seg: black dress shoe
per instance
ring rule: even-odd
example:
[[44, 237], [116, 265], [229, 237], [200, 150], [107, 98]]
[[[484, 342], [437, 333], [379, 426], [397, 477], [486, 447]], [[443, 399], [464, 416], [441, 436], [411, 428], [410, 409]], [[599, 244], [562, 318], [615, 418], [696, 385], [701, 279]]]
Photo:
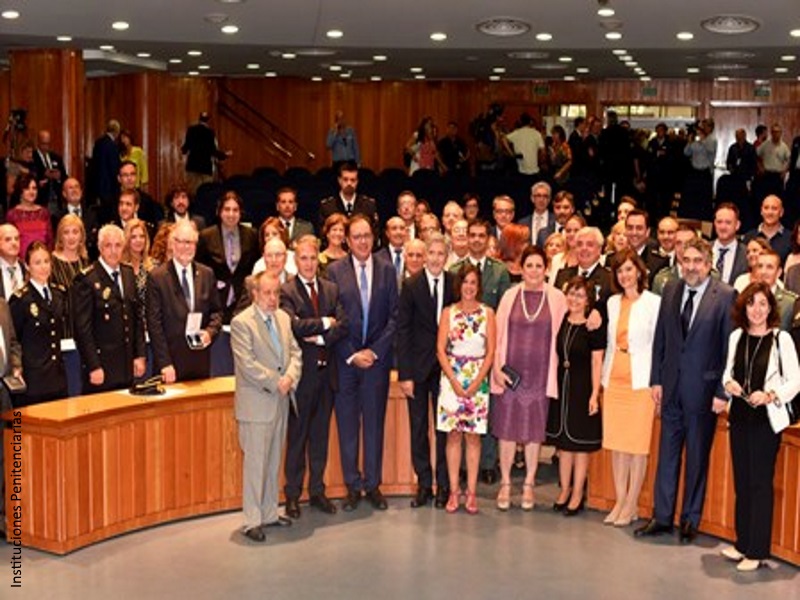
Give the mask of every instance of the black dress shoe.
[[329, 514], [335, 514], [337, 511], [336, 506], [327, 497], [324, 493], [318, 495], [314, 495], [309, 498], [309, 505], [317, 508], [324, 513]]
[[482, 469], [481, 472], [481, 478], [482, 482], [486, 484], [491, 485], [497, 482], [497, 473], [495, 469]]
[[419, 487], [415, 495], [410, 502], [410, 506], [413, 508], [417, 508], [427, 506], [433, 498], [432, 488]]
[[568, 500], [562, 503], [554, 502], [553, 506], [552, 508], [554, 512], [564, 512], [567, 507], [569, 501]]
[[683, 544], [687, 544], [693, 542], [697, 536], [698, 532], [696, 528], [692, 524], [690, 521], [684, 521], [681, 525], [679, 535], [679, 541]]
[[634, 537], [654, 537], [659, 535], [672, 533], [673, 529], [672, 525], [668, 525], [662, 524], [654, 519], [650, 519], [645, 525], [634, 530]]
[[342, 503], [342, 510], [346, 512], [351, 512], [357, 509], [361, 498], [361, 493], [360, 491], [348, 489], [347, 495]]
[[285, 511], [286, 515], [292, 519], [299, 519], [301, 514], [299, 503], [297, 498], [287, 498], [285, 505]]
[[264, 527], [290, 527], [292, 524], [292, 520], [283, 516], [279, 516], [276, 520], [266, 524], [264, 524]]
[[244, 536], [251, 540], [255, 542], [265, 542], [266, 537], [261, 527], [258, 526], [247, 529], [244, 533]]
[[582, 500], [576, 508], [570, 508], [566, 506], [563, 511], [563, 515], [566, 517], [572, 517], [576, 516], [584, 510], [584, 500]]
[[386, 510], [388, 507], [387, 501], [378, 487], [374, 488], [374, 489], [367, 492], [366, 495], [373, 507], [377, 510]]
[[439, 486], [437, 490], [434, 504], [435, 508], [440, 509], [444, 509], [449, 499], [450, 492], [449, 487]]

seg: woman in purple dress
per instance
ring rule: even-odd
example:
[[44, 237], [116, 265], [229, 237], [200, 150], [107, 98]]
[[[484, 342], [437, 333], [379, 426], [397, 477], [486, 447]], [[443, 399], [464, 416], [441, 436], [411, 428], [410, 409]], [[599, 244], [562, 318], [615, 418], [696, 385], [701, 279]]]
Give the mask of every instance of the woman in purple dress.
[[[545, 431], [550, 398], [558, 397], [557, 372], [556, 334], [566, 312], [566, 300], [562, 292], [545, 282], [546, 258], [544, 251], [536, 246], [527, 246], [521, 256], [522, 282], [508, 290], [501, 299], [497, 313], [497, 343], [492, 378], [492, 393], [497, 397], [492, 406], [491, 424], [492, 432], [499, 440], [501, 481], [497, 499], [497, 509], [507, 510], [511, 503], [511, 470], [517, 442], [525, 446], [526, 475], [523, 484], [521, 506], [524, 510], [532, 510], [534, 506], [534, 484], [541, 443], [545, 441]], [[513, 389], [510, 373], [519, 375], [519, 384]]]

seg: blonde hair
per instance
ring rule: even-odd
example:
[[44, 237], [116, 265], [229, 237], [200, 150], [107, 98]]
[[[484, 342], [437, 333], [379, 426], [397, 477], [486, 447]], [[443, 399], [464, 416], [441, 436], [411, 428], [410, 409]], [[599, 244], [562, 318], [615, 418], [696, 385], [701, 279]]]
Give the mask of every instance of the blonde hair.
[[83, 260], [88, 260], [88, 255], [86, 247], [86, 233], [84, 224], [81, 218], [73, 214], [66, 214], [61, 219], [57, 225], [54, 250], [58, 252], [64, 252], [63, 236], [65, 231], [68, 227], [74, 226], [78, 228], [80, 233], [80, 241], [78, 251], [79, 257]]
[[153, 265], [150, 255], [150, 239], [146, 224], [142, 219], [134, 218], [127, 222], [124, 229], [125, 237], [125, 243], [122, 255], [122, 261], [128, 263], [132, 263], [132, 256], [130, 246], [131, 235], [135, 229], [141, 229], [144, 235], [145, 241], [145, 246], [140, 259], [142, 267], [149, 271]]

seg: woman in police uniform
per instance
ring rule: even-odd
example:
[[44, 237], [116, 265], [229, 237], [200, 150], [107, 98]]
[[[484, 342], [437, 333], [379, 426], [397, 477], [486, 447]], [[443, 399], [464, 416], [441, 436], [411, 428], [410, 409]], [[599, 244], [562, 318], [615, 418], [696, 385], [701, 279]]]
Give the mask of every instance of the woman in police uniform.
[[61, 352], [60, 341], [67, 315], [67, 297], [64, 287], [49, 282], [51, 271], [51, 254], [42, 242], [34, 242], [27, 248], [26, 259], [29, 275], [29, 282], [12, 295], [9, 303], [17, 337], [22, 347], [22, 376], [27, 385], [26, 393], [13, 398], [14, 406], [23, 406], [67, 397], [67, 380]]

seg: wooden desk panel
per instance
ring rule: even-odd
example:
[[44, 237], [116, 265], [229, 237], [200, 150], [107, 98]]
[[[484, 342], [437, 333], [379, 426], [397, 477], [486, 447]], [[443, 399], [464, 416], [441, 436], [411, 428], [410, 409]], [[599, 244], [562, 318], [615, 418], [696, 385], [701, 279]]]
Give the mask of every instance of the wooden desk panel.
[[[22, 495], [22, 537], [24, 545], [61, 554], [127, 531], [182, 518], [241, 508], [241, 454], [233, 408], [234, 378], [228, 377], [176, 385], [185, 392], [173, 398], [133, 397], [112, 393], [81, 397], [23, 408], [22, 455], [24, 473]], [[416, 485], [410, 458], [409, 429], [406, 400], [393, 382], [388, 401], [382, 490], [389, 494], [410, 494]], [[346, 493], [339, 460], [338, 437], [334, 418], [332, 422], [326, 483], [329, 496], [340, 497]], [[7, 503], [10, 507], [11, 474], [6, 468]], [[4, 430], [6, 444], [10, 443], [13, 431]], [[6, 527], [12, 527], [10, 511]]]
[[[784, 432], [776, 466], [774, 514], [771, 551], [773, 555], [796, 565], [800, 565], [800, 463], [800, 429], [796, 426]], [[731, 541], [735, 540], [735, 530], [733, 476], [726, 416], [719, 416], [710, 457], [707, 489], [702, 517], [699, 527], [701, 531]], [[613, 507], [615, 496], [611, 464], [611, 452], [604, 450], [593, 454], [590, 462], [587, 505], [598, 510], [609, 511]], [[660, 433], [660, 421], [656, 418], [646, 478], [639, 501], [639, 517], [648, 518], [652, 515], [654, 502], [653, 493], [658, 457]], [[679, 488], [676, 512], [680, 511], [683, 484]]]

